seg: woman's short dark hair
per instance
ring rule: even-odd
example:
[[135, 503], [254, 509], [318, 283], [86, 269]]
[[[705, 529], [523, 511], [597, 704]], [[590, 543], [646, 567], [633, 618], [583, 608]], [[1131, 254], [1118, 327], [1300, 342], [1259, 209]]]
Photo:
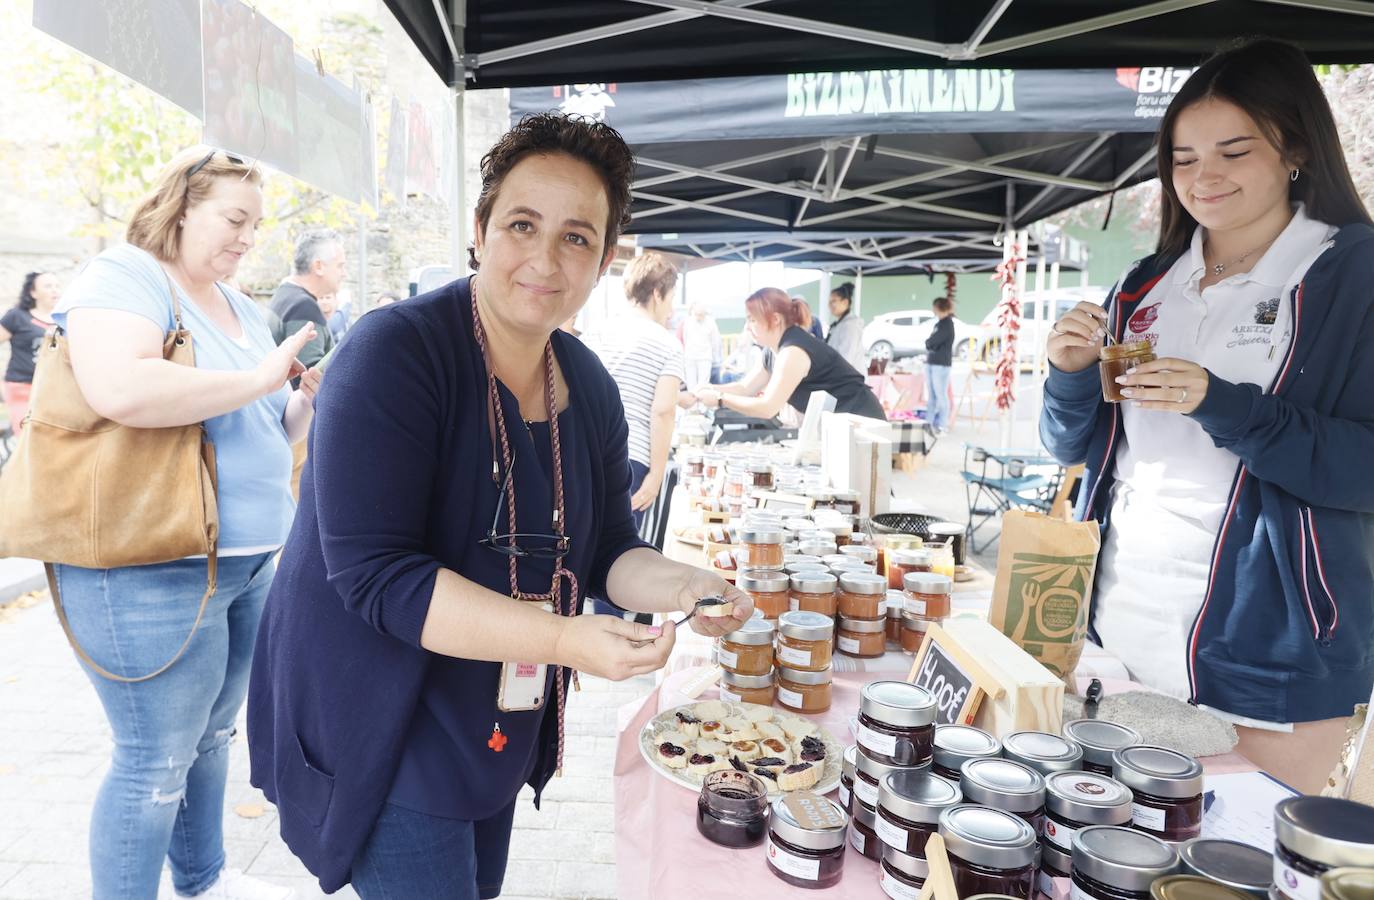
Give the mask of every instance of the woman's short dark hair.
[[1190, 243], [1197, 222], [1182, 205], [1173, 186], [1173, 129], [1181, 112], [1198, 102], [1214, 98], [1234, 104], [1255, 120], [1286, 163], [1300, 170], [1300, 177], [1289, 186], [1290, 200], [1304, 202], [1307, 216], [1337, 227], [1359, 222], [1371, 225], [1370, 217], [1357, 192], [1344, 157], [1332, 111], [1307, 57], [1293, 44], [1271, 39], [1248, 40], [1213, 55], [1182, 85], [1162, 119], [1157, 147], [1157, 168], [1162, 187], [1160, 230], [1157, 251], [1165, 253], [1182, 253]]
[[[526, 115], [504, 135], [482, 159], [480, 166], [482, 184], [476, 207], [479, 228], [485, 233], [498, 194], [505, 177], [525, 156], [563, 154], [591, 166], [601, 177], [606, 193], [609, 210], [603, 255], [613, 252], [622, 230], [630, 224], [631, 188], [634, 170], [633, 154], [618, 131], [608, 125], [580, 116], [549, 112]], [[469, 265], [474, 271], [479, 268], [473, 248], [469, 248]]]
[[854, 292], [854, 286], [852, 282], [845, 282], [833, 288], [829, 293], [833, 296], [838, 296], [847, 302], [852, 303]]
[[46, 273], [37, 271], [26, 273], [19, 297], [18, 308], [24, 311], [30, 311], [36, 308], [37, 301], [33, 293], [37, 279]]

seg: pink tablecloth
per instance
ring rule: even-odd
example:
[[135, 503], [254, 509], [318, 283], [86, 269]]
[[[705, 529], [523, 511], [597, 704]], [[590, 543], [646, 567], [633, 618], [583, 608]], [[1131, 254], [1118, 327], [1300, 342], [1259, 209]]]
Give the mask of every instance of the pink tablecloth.
[[[765, 860], [763, 846], [740, 850], [724, 848], [707, 841], [695, 828], [697, 792], [678, 785], [657, 774], [640, 755], [638, 734], [656, 713], [688, 701], [676, 688], [693, 673], [691, 669], [671, 675], [636, 708], [626, 708], [617, 745], [615, 767], [615, 825], [618, 896], [621, 900], [658, 900], [690, 896], [697, 900], [737, 900], [744, 897], [806, 896], [876, 900], [886, 897], [878, 882], [878, 865], [848, 847], [844, 877], [838, 885], [822, 891], [804, 891], [788, 888], [771, 873]], [[860, 689], [870, 681], [893, 677], [891, 673], [851, 672], [834, 674], [832, 709], [812, 718], [846, 747], [854, 742], [848, 722], [857, 713]], [[1214, 774], [1254, 770], [1254, 766], [1236, 753], [1203, 759], [1206, 772]], [[713, 688], [698, 699], [715, 697]]]

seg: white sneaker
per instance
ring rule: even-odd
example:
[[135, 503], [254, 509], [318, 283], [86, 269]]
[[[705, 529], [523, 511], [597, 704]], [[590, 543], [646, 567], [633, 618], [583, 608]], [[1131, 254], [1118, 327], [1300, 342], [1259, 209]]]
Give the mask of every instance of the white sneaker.
[[[281, 887], [249, 876], [236, 869], [226, 868], [221, 871], [219, 878], [206, 890], [194, 896], [199, 900], [291, 900], [296, 896], [294, 889]], [[177, 898], [190, 896], [177, 893]]]

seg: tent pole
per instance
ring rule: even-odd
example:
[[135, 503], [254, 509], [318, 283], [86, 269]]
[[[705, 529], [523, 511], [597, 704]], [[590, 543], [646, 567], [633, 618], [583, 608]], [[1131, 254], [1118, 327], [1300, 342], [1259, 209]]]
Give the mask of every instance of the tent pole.
[[466, 203], [465, 102], [466, 68], [464, 60], [467, 0], [448, 0], [448, 27], [446, 31], [453, 56], [453, 71], [450, 77], [450, 87], [453, 100], [452, 114], [454, 118], [455, 136], [454, 145], [455, 161], [454, 195], [451, 199], [452, 207], [452, 265], [455, 279], [462, 276], [466, 269], [466, 249], [469, 243]]

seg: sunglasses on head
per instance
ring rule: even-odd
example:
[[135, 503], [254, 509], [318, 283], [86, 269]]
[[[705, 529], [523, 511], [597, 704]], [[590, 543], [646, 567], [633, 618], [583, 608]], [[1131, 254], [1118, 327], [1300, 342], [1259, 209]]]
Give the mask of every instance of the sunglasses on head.
[[[222, 153], [227, 160], [232, 163], [241, 166], [248, 166], [245, 160], [237, 156], [221, 150], [212, 150], [198, 162], [188, 169], [186, 176], [188, 181], [210, 163], [216, 155]], [[252, 170], [249, 166], [243, 177], [245, 180]]]

